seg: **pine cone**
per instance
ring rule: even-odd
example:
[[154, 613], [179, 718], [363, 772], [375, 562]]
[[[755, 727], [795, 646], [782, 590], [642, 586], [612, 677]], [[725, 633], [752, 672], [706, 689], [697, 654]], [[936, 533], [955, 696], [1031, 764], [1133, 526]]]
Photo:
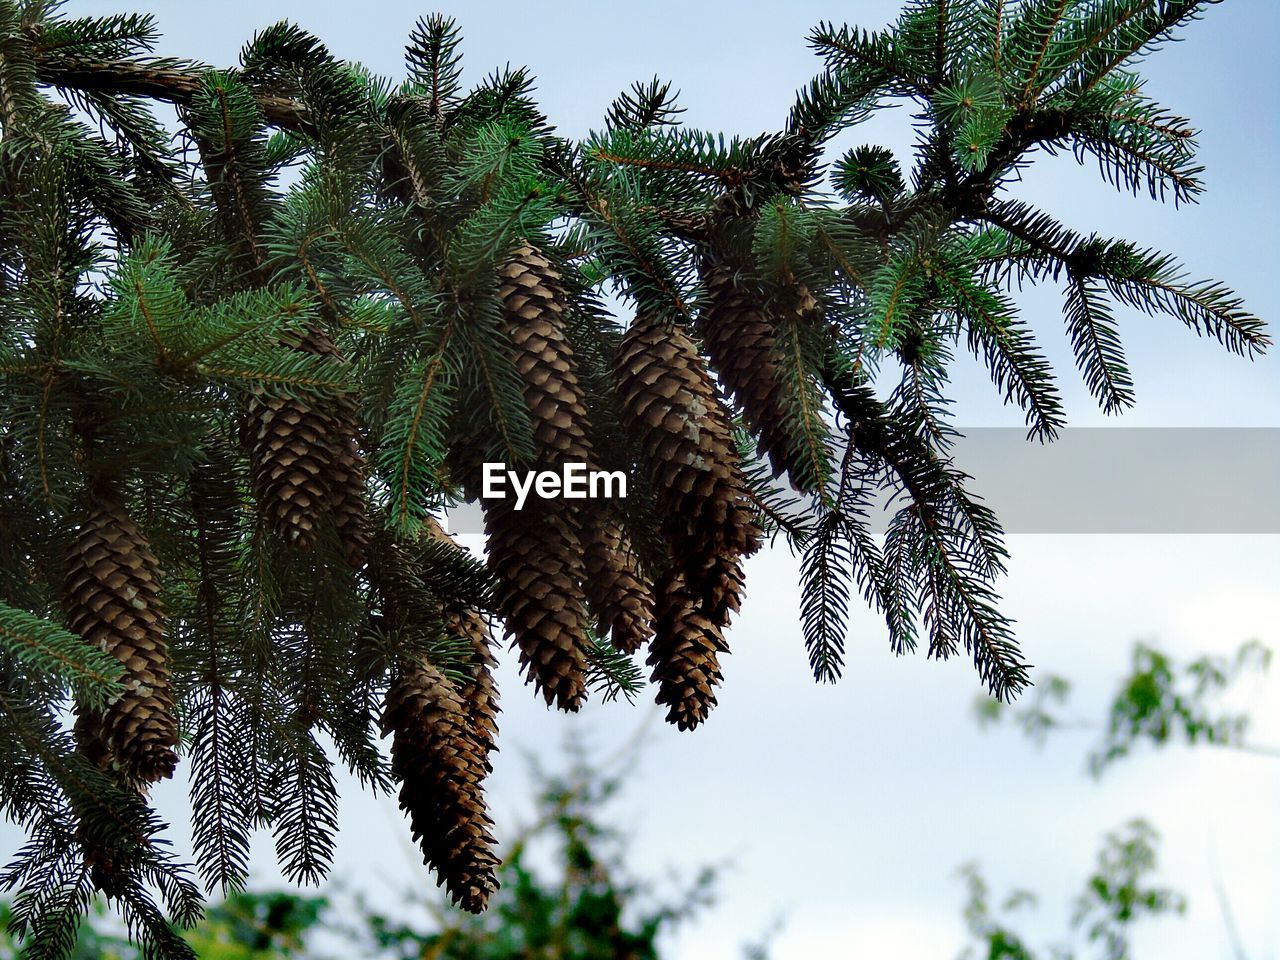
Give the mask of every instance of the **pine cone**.
[[105, 717], [101, 712], [82, 706], [77, 706], [76, 718], [73, 728], [73, 734], [77, 749], [88, 761], [100, 770], [106, 771], [112, 768], [114, 760], [111, 747], [104, 735], [106, 727]]
[[[499, 700], [493, 672], [498, 662], [493, 654], [488, 625], [484, 617], [475, 610], [465, 608], [446, 612], [451, 634], [469, 641], [473, 652], [466, 665], [467, 678], [458, 691], [466, 707], [475, 733], [485, 756], [496, 749], [498, 705]], [[445, 543], [458, 550], [462, 550], [433, 517], [428, 516], [424, 523], [424, 536]]]
[[[107, 897], [115, 897], [123, 894], [125, 886], [120, 868], [112, 854], [86, 825], [86, 816], [81, 812], [76, 831], [76, 838], [95, 889]], [[78, 704], [73, 731], [77, 751], [99, 770], [112, 771], [114, 759], [111, 748], [104, 738], [105, 718], [100, 712]]]
[[651, 643], [647, 663], [654, 668], [650, 679], [659, 686], [655, 702], [669, 706], [666, 719], [682, 730], [690, 730], [705, 720], [716, 703], [715, 688], [722, 680], [718, 656], [728, 651], [720, 626], [704, 614], [699, 599], [690, 592], [681, 574], [667, 576], [659, 591], [656, 633]]
[[499, 295], [504, 304], [503, 324], [512, 342], [514, 363], [523, 381], [526, 402], [531, 415], [539, 459], [550, 464], [591, 461], [587, 416], [573, 354], [564, 329], [562, 277], [548, 259], [531, 246], [522, 243], [500, 270]]
[[329, 484], [333, 463], [333, 452], [329, 443], [332, 427], [331, 419], [304, 400], [263, 395], [250, 400], [247, 418], [247, 430], [255, 492], [277, 535], [286, 542], [302, 550], [314, 549], [320, 526], [319, 517], [329, 501]]
[[355, 410], [348, 405], [340, 408], [334, 417], [335, 433], [330, 481], [331, 495], [331, 513], [335, 531], [347, 561], [354, 570], [364, 566], [372, 538], [368, 515], [365, 461], [358, 442], [358, 421]]
[[465, 707], [484, 757], [495, 751], [498, 731], [497, 718], [500, 709], [497, 688], [493, 675], [497, 660], [493, 653], [487, 624], [482, 616], [470, 609], [451, 614], [451, 628], [455, 635], [467, 638], [471, 643], [473, 651], [465, 666], [466, 680], [458, 690]]
[[119, 858], [118, 852], [113, 855], [113, 851], [93, 837], [92, 832], [86, 829], [86, 819], [82, 818], [76, 828], [76, 838], [84, 863], [87, 867], [94, 889], [107, 898], [115, 898], [123, 896], [127, 889], [126, 878], [131, 865], [129, 857]]
[[[351, 565], [362, 566], [369, 541], [364, 460], [359, 448], [357, 412], [349, 401], [337, 401], [329, 410], [319, 408], [317, 400], [264, 396], [251, 399], [246, 424], [255, 491], [279, 537], [301, 550], [314, 549], [326, 514]], [[294, 347], [302, 352], [342, 359], [340, 352], [324, 332], [314, 327]]]
[[393, 774], [401, 783], [399, 805], [409, 816], [413, 835], [420, 845], [426, 865], [435, 870], [454, 903], [476, 914], [483, 911], [491, 894], [497, 889], [496, 868], [499, 863], [483, 792], [483, 781], [490, 769], [457, 690], [435, 667], [424, 661], [403, 671], [393, 682], [386, 695], [383, 730], [394, 734], [391, 748]]
[[515, 640], [526, 675], [542, 693], [548, 705], [554, 703], [565, 711], [577, 711], [586, 700], [586, 652], [588, 648], [586, 609], [582, 586], [582, 551], [571, 520], [549, 503], [531, 501], [518, 513], [509, 499], [484, 501], [488, 564], [497, 581], [497, 602], [505, 620], [507, 632]]
[[100, 763], [110, 762], [130, 780], [150, 783], [172, 775], [177, 759], [174, 749], [178, 742], [163, 613], [160, 605], [158, 564], [145, 538], [120, 503], [108, 498], [96, 503], [74, 541], [68, 563], [65, 598], [70, 628], [120, 661], [125, 667], [125, 692], [104, 712], [101, 738], [108, 750], [91, 752]]
[[695, 346], [683, 330], [639, 317], [624, 337], [618, 355], [618, 380], [625, 422], [639, 435], [651, 466], [671, 557], [685, 576], [689, 591], [702, 602], [702, 612], [719, 627], [728, 623], [730, 613], [739, 609], [743, 581], [740, 559], [757, 551], [761, 534], [753, 518], [729, 420]]
[[[517, 513], [510, 500], [484, 501], [489, 565], [498, 582], [498, 602], [527, 674], [548, 701], [575, 712], [585, 700], [586, 611], [582, 585], [585, 575], [579, 523], [567, 501], [533, 500]], [[499, 271], [499, 295], [503, 303], [503, 326], [511, 342], [513, 362], [519, 374], [532, 423], [537, 465], [550, 467], [572, 462], [589, 464], [592, 458], [586, 411], [570, 342], [565, 334], [562, 277], [547, 258], [528, 244], [521, 244]]]
[[[328, 480], [330, 495], [329, 505], [335, 531], [345, 556], [352, 567], [358, 569], [364, 565], [371, 540], [371, 533], [367, 512], [366, 463], [360, 448], [359, 410], [353, 400], [344, 396], [336, 402], [331, 413], [331, 470]], [[346, 361], [327, 334], [313, 326], [298, 346], [301, 351]]]
[[735, 285], [732, 271], [724, 264], [703, 268], [702, 275], [709, 299], [698, 316], [697, 327], [710, 362], [721, 383], [737, 402], [751, 431], [758, 439], [758, 450], [767, 456], [776, 476], [785, 472], [799, 488], [795, 478], [804, 475], [797, 467], [797, 454], [786, 426], [786, 393], [777, 355], [778, 346], [776, 330], [757, 297]]
[[592, 527], [585, 535], [585, 561], [588, 575], [584, 583], [590, 608], [596, 618], [601, 636], [610, 634], [615, 647], [627, 654], [635, 653], [653, 634], [653, 592], [650, 585], [641, 575], [630, 543], [612, 513], [602, 507], [591, 517]]

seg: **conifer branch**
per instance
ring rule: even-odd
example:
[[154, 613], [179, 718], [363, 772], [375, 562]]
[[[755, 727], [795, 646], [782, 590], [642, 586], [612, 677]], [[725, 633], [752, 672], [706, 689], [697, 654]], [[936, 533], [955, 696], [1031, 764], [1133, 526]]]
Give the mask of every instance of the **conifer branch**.
[[[77, 58], [36, 50], [36, 77], [38, 82], [61, 89], [116, 95], [137, 96], [188, 107], [202, 91], [209, 68], [187, 61], [160, 59], [148, 61], [103, 61]], [[303, 133], [314, 133], [314, 125], [307, 107], [295, 99], [255, 89], [254, 95], [268, 123], [281, 129]]]

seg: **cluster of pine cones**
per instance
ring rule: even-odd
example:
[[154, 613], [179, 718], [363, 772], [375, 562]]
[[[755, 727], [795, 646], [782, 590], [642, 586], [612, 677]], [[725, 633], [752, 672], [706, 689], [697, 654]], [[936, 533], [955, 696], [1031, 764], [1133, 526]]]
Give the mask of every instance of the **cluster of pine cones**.
[[[536, 500], [517, 513], [509, 500], [484, 500], [489, 561], [499, 587], [499, 605], [527, 675], [549, 703], [573, 712], [585, 701], [590, 625], [595, 624], [623, 652], [634, 652], [647, 641], [658, 701], [668, 706], [668, 719], [687, 730], [700, 724], [715, 704], [714, 688], [721, 678], [718, 656], [726, 650], [722, 632], [741, 602], [743, 559], [759, 549], [760, 540], [728, 414], [692, 340], [684, 331], [640, 316], [634, 321], [617, 350], [615, 373], [623, 424], [639, 441], [664, 520], [662, 535], [668, 549], [662, 569], [643, 571], [613, 504], [607, 501]], [[553, 471], [570, 462], [594, 468], [592, 432], [565, 323], [565, 297], [560, 275], [548, 257], [525, 244], [502, 267], [499, 288], [505, 324], [534, 424], [536, 467]]]
[[[715, 704], [726, 627], [743, 598], [743, 560], [757, 550], [761, 540], [732, 428], [716, 382], [688, 331], [639, 315], [621, 339], [614, 372], [623, 427], [636, 439], [661, 513], [665, 559], [639, 563], [615, 501], [533, 498], [517, 513], [510, 499], [483, 501], [490, 567], [497, 586], [497, 606], [526, 675], [549, 703], [573, 712], [585, 702], [592, 629], [629, 654], [648, 644], [648, 664], [669, 720], [685, 730], [701, 724]], [[453, 681], [427, 660], [400, 666], [387, 691], [382, 728], [391, 735], [392, 767], [422, 855], [461, 906], [479, 912], [495, 887], [496, 856], [482, 789], [496, 732], [497, 699], [487, 624], [476, 611], [443, 610], [449, 629], [473, 649], [464, 684]], [[139, 787], [172, 774], [178, 741], [156, 559], [118, 498], [103, 497], [82, 525], [69, 557], [66, 602], [71, 627], [126, 666], [126, 691], [104, 714], [83, 712], [75, 725], [82, 750], [104, 769]], [[313, 549], [320, 537], [335, 537], [353, 568], [373, 568], [365, 475], [354, 406], [264, 397], [249, 404], [244, 420], [253, 484], [264, 519], [282, 541], [299, 550]], [[566, 295], [561, 276], [549, 258], [526, 243], [502, 266], [499, 279], [504, 322], [532, 422], [537, 469], [581, 462], [594, 469], [592, 430], [566, 325]], [[733, 395], [777, 472], [789, 471], [792, 454], [782, 425], [784, 399], [777, 371], [773, 324], [751, 296], [737, 289], [728, 268], [709, 265], [702, 276], [710, 298], [696, 329], [722, 387]], [[328, 337], [316, 329], [291, 347], [342, 360]], [[422, 535], [458, 546], [432, 521]]]

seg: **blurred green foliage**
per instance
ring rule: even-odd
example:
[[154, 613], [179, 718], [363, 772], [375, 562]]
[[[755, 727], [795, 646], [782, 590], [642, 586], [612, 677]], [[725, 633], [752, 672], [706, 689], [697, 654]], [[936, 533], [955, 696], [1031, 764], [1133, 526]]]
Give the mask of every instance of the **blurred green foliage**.
[[605, 767], [593, 763], [579, 745], [571, 745], [567, 771], [553, 774], [535, 767], [539, 814], [508, 849], [500, 873], [501, 887], [484, 915], [474, 916], [437, 903], [429, 905], [433, 922], [426, 927], [394, 918], [366, 904], [364, 928], [352, 932], [357, 955], [387, 957], [397, 960], [485, 960], [659, 960], [664, 937], [711, 905], [718, 869], [702, 866], [687, 883], [668, 878], [660, 889], [652, 881], [636, 876], [628, 866], [625, 832], [609, 821], [609, 805], [619, 796], [635, 758], [632, 750]]
[[1279, 751], [1248, 741], [1249, 715], [1224, 702], [1241, 679], [1262, 676], [1269, 670], [1272, 652], [1256, 640], [1244, 643], [1233, 655], [1205, 655], [1183, 663], [1155, 647], [1137, 642], [1132, 649], [1129, 671], [1120, 679], [1101, 724], [1068, 714], [1067, 710], [1073, 689], [1069, 680], [1052, 674], [1040, 677], [1031, 694], [1016, 706], [982, 696], [975, 705], [979, 725], [989, 726], [1008, 721], [1036, 743], [1042, 745], [1050, 734], [1072, 729], [1099, 730], [1101, 735], [1087, 757], [1088, 768], [1096, 778], [1144, 743], [1160, 749], [1171, 744], [1219, 746], [1275, 756]]
[[[537, 799], [534, 817], [507, 849], [500, 875], [502, 885], [486, 914], [477, 917], [453, 908], [442, 898], [406, 892], [398, 902], [335, 904], [328, 899], [279, 892], [234, 894], [213, 908], [186, 938], [202, 960], [546, 960], [663, 960], [670, 934], [712, 906], [719, 868], [704, 865], [685, 882], [666, 875], [660, 881], [636, 875], [627, 853], [627, 832], [614, 808], [638, 764], [634, 745], [606, 762], [592, 757], [578, 742], [569, 743], [566, 762], [555, 772], [531, 764]], [[1261, 753], [1274, 752], [1248, 741], [1249, 716], [1223, 702], [1241, 679], [1266, 673], [1272, 653], [1257, 642], [1246, 643], [1232, 656], [1202, 656], [1184, 663], [1146, 643], [1133, 646], [1129, 670], [1118, 682], [1101, 723], [1068, 714], [1073, 687], [1064, 677], [1045, 676], [1022, 705], [1007, 706], [985, 698], [977, 705], [982, 725], [1010, 722], [1039, 745], [1063, 729], [1089, 729], [1101, 734], [1089, 754], [1089, 769], [1096, 777], [1142, 744], [1231, 747]], [[1032, 948], [1017, 922], [1039, 906], [1036, 894], [1020, 887], [997, 900], [976, 863], [961, 868], [966, 894], [962, 913], [969, 939], [960, 960], [1131, 960], [1132, 931], [1139, 921], [1182, 914], [1187, 902], [1177, 891], [1157, 883], [1159, 834], [1150, 823], [1137, 818], [1105, 836], [1092, 870], [1072, 903], [1069, 929], [1061, 943]], [[143, 960], [100, 904], [82, 927], [74, 960]], [[742, 947], [743, 960], [768, 960], [768, 941]], [[0, 960], [18, 960], [18, 946], [0, 935]], [[0, 902], [0, 930], [8, 923], [8, 905]]]
[[[1095, 779], [1144, 744], [1159, 749], [1175, 744], [1228, 748], [1275, 757], [1280, 751], [1249, 741], [1250, 715], [1231, 702], [1245, 677], [1262, 677], [1270, 667], [1271, 651], [1257, 641], [1248, 641], [1232, 655], [1204, 655], [1184, 662], [1151, 645], [1135, 643], [1127, 673], [1119, 679], [1100, 722], [1069, 713], [1073, 685], [1065, 677], [1042, 675], [1030, 696], [1016, 706], [981, 697], [975, 706], [979, 725], [985, 727], [1008, 722], [1040, 747], [1054, 734], [1069, 730], [1095, 731], [1099, 736], [1087, 755], [1087, 768]], [[1179, 892], [1155, 883], [1159, 836], [1153, 825], [1140, 818], [1105, 836], [1093, 870], [1072, 906], [1069, 932], [1063, 942], [1037, 951], [1014, 926], [1020, 914], [1038, 905], [1035, 895], [1019, 888], [994, 905], [988, 883], [976, 864], [967, 865], [960, 870], [967, 889], [963, 913], [970, 940], [961, 960], [1129, 960], [1133, 928], [1139, 921], [1184, 913], [1187, 901]], [[1230, 921], [1229, 906], [1223, 898], [1222, 906], [1233, 953], [1240, 960], [1247, 958]]]
[[[1186, 900], [1174, 890], [1154, 884], [1151, 878], [1157, 868], [1158, 832], [1145, 820], [1137, 819], [1105, 837], [1093, 870], [1073, 904], [1070, 935], [1066, 944], [1052, 945], [1044, 953], [1033, 950], [1011, 924], [1018, 914], [1036, 908], [1039, 899], [1032, 892], [1017, 888], [993, 908], [989, 885], [976, 865], [970, 864], [960, 869], [967, 888], [963, 914], [970, 941], [960, 960], [1080, 960], [1087, 955], [1100, 960], [1129, 960], [1133, 926], [1142, 919], [1180, 914], [1185, 910]], [[1078, 953], [1075, 944], [1082, 936], [1088, 953]]]
[[[260, 893], [240, 892], [209, 908], [199, 926], [184, 935], [201, 960], [281, 960], [307, 957], [306, 936], [320, 923], [328, 904], [324, 898], [299, 896], [282, 892]], [[129, 939], [99, 902], [93, 912], [81, 925], [77, 946], [71, 960], [142, 960], [143, 952]], [[0, 933], [0, 960], [17, 960], [21, 955], [18, 945]], [[0, 930], [8, 928], [9, 904], [0, 903]]]
[[[665, 873], [660, 880], [637, 875], [628, 865], [626, 834], [611, 807], [623, 794], [627, 776], [636, 769], [637, 748], [633, 745], [609, 761], [594, 760], [578, 742], [570, 742], [562, 769], [552, 772], [531, 764], [537, 799], [534, 817], [505, 852], [500, 888], [486, 913], [478, 917], [452, 907], [442, 895], [423, 898], [421, 891], [407, 891], [397, 903], [357, 901], [351, 910], [346, 903], [280, 892], [235, 894], [207, 910], [203, 921], [183, 934], [201, 960], [344, 960], [355, 957], [382, 960], [662, 960], [667, 936], [711, 906], [719, 868], [703, 865], [686, 881]], [[100, 903], [82, 925], [74, 960], [142, 960], [142, 955]], [[16, 944], [0, 932], [0, 960], [15, 960], [21, 955]], [[767, 960], [767, 943], [743, 947], [745, 960]], [[0, 931], [8, 924], [8, 905], [0, 902]]]

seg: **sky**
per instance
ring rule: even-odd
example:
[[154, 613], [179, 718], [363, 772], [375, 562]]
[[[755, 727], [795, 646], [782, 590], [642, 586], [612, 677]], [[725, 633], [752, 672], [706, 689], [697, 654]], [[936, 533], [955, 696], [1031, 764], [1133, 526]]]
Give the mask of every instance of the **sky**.
[[[1232, 958], [1215, 887], [1222, 887], [1249, 958], [1280, 957], [1280, 761], [1223, 751], [1145, 753], [1096, 784], [1083, 774], [1089, 735], [1071, 733], [1040, 751], [1009, 731], [979, 732], [971, 717], [979, 683], [967, 662], [893, 657], [876, 616], [858, 611], [852, 618], [846, 674], [836, 686], [815, 686], [808, 672], [798, 621], [797, 562], [780, 546], [749, 562], [747, 600], [732, 632], [720, 706], [698, 732], [683, 735], [661, 723], [650, 703], [591, 705], [574, 719], [546, 711], [522, 685], [508, 655], [501, 670], [504, 734], [490, 792], [499, 831], [511, 833], [530, 810], [522, 751], [553, 761], [569, 729], [606, 754], [643, 728], [645, 747], [618, 815], [635, 832], [631, 857], [641, 873], [729, 860], [718, 907], [671, 943], [676, 960], [724, 960], [779, 919], [771, 955], [778, 960], [864, 957], [927, 960], [956, 957], [962, 942], [960, 864], [981, 862], [997, 892], [1031, 885], [1043, 899], [1027, 926], [1045, 942], [1056, 939], [1103, 834], [1142, 814], [1162, 831], [1161, 877], [1191, 899], [1187, 916], [1139, 929], [1136, 957]], [[764, 3], [729, 0], [608, 4], [586, 0], [481, 1], [436, 6], [459, 19], [472, 80], [509, 61], [531, 67], [545, 113], [570, 137], [596, 127], [615, 93], [655, 73], [681, 90], [686, 123], [746, 135], [779, 128], [796, 90], [819, 68], [803, 37], [820, 20], [880, 27], [898, 10], [893, 1]], [[1280, 127], [1272, 43], [1280, 28], [1280, 6], [1261, 0], [1231, 0], [1147, 63], [1148, 92], [1198, 125], [1208, 193], [1199, 205], [1177, 210], [1117, 192], [1068, 155], [1039, 160], [1014, 191], [1081, 230], [1124, 236], [1180, 254], [1194, 274], [1227, 281], [1263, 317], [1277, 316], [1277, 151]], [[1014, 535], [1003, 601], [1031, 664], [1075, 681], [1079, 713], [1098, 717], [1136, 639], [1156, 641], [1174, 653], [1226, 652], [1255, 637], [1280, 649], [1280, 538], [1261, 535]], [[1196, 338], [1176, 322], [1121, 313], [1139, 404], [1118, 423], [1143, 427], [1280, 427], [1280, 357], [1250, 364]], [[71, 14], [153, 11], [165, 35], [160, 52], [230, 65], [252, 31], [292, 18], [324, 39], [336, 54], [399, 78], [403, 42], [415, 19], [433, 9], [396, 0], [358, 5], [271, 0], [118, 4], [71, 0]], [[347, 781], [334, 876], [375, 899], [430, 885], [392, 799], [369, 797]], [[1108, 425], [1073, 372], [1056, 290], [1026, 291], [1019, 300], [1058, 369], [1072, 426]], [[1020, 426], [975, 364], [961, 362], [956, 375], [957, 424]], [[1241, 702], [1255, 713], [1254, 740], [1280, 746], [1280, 681], [1251, 683]], [[837, 144], [882, 143], [909, 157], [909, 110], [882, 112]], [[156, 800], [184, 843], [185, 783], [159, 787]], [[272, 885], [277, 878], [267, 840], [254, 847], [255, 884]], [[0, 828], [0, 855], [19, 842], [8, 827]]]

